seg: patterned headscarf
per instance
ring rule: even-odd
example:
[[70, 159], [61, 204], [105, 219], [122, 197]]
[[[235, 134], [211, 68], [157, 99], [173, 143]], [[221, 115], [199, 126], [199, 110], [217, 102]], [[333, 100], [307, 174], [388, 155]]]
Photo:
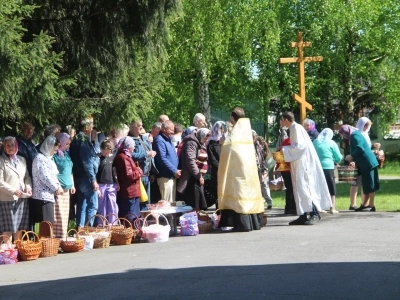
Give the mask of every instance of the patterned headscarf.
[[130, 157], [131, 153], [128, 149], [135, 148], [135, 141], [129, 136], [125, 136], [127, 137], [123, 137], [119, 142], [119, 151], [123, 152]]
[[310, 126], [310, 127], [307, 131], [307, 133], [311, 133], [310, 134], [314, 133], [316, 129], [315, 126], [315, 122], [312, 120], [307, 118], [307, 119], [304, 120], [303, 124], [309, 124]]
[[346, 124], [340, 127], [339, 132], [343, 137], [344, 138], [349, 140], [352, 133], [358, 129], [354, 127]]
[[332, 140], [333, 136], [334, 135], [332, 130], [329, 128], [325, 128], [325, 130], [324, 128], [318, 136], [317, 139], [319, 141], [323, 141]]
[[40, 152], [45, 156], [48, 158], [51, 158], [51, 153], [55, 144], [57, 140], [53, 135], [50, 135], [44, 140], [40, 148]]
[[64, 151], [66, 151], [66, 147], [67, 143], [70, 138], [70, 135], [66, 133], [62, 132], [57, 135], [57, 138], [60, 142], [60, 146], [58, 150], [58, 154], [60, 157], [64, 157]]
[[211, 136], [209, 140], [218, 141], [220, 140], [222, 136], [221, 129], [224, 128], [225, 128], [225, 122], [221, 121], [217, 121], [213, 126], [211, 130]]
[[201, 128], [197, 130], [196, 135], [201, 144], [203, 144], [203, 141], [207, 135], [210, 131], [209, 129], [205, 128]]
[[17, 156], [18, 150], [18, 142], [16, 138], [11, 136], [6, 136], [3, 141], [3, 144], [4, 146], [5, 142], [9, 140], [13, 140], [14, 144], [14, 153], [10, 155], [6, 154], [4, 150], [4, 152], [9, 158], [12, 163], [13, 163], [15, 167], [19, 161]]

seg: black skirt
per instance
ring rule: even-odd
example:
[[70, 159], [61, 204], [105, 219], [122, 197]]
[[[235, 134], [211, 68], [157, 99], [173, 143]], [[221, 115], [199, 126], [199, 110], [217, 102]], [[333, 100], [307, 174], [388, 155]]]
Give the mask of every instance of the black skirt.
[[241, 214], [229, 209], [224, 209], [226, 210], [221, 210], [221, 218], [219, 224], [219, 228], [226, 227], [233, 227], [233, 231], [245, 232], [255, 230], [260, 230], [262, 226], [263, 213], [253, 214]]

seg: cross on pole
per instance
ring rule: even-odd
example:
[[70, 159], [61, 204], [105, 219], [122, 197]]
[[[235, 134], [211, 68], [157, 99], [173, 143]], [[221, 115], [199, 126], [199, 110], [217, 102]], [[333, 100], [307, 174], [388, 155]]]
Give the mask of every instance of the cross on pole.
[[306, 109], [312, 110], [312, 105], [306, 101], [305, 86], [305, 77], [304, 62], [318, 62], [323, 61], [323, 56], [309, 57], [304, 57], [304, 48], [312, 46], [310, 42], [303, 42], [303, 33], [298, 31], [297, 36], [297, 42], [291, 42], [290, 46], [293, 48], [297, 48], [297, 57], [287, 58], [279, 58], [279, 64], [290, 63], [297, 63], [298, 67], [299, 79], [299, 95], [293, 93], [293, 99], [300, 104], [300, 118], [302, 123], [306, 117]]

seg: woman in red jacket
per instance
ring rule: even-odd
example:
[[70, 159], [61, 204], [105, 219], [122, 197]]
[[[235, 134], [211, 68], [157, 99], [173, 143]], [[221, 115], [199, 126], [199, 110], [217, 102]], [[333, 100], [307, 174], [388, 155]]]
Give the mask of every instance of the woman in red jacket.
[[[139, 202], [140, 192], [139, 181], [143, 173], [141, 169], [135, 165], [131, 155], [135, 147], [135, 141], [130, 137], [125, 137], [120, 140], [120, 145], [113, 163], [116, 170], [117, 180], [121, 189], [117, 193], [117, 204], [119, 208], [119, 217], [125, 217], [129, 214], [133, 214], [140, 217], [140, 207]], [[127, 217], [131, 221], [134, 217], [131, 215]]]

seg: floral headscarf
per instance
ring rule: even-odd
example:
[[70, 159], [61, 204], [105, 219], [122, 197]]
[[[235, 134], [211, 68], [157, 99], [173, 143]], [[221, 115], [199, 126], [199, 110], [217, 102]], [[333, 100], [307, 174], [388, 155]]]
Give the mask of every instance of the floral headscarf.
[[131, 155], [129, 149], [134, 148], [135, 148], [135, 143], [133, 139], [129, 136], [125, 136], [127, 137], [123, 137], [119, 142], [119, 151], [123, 152], [124, 153], [129, 156]]
[[221, 121], [217, 121], [213, 126], [211, 130], [211, 138], [210, 136], [209, 140], [218, 141], [220, 140], [222, 136], [221, 129], [224, 128], [225, 128], [225, 122]]
[[349, 141], [351, 134], [355, 131], [357, 131], [357, 128], [354, 127], [346, 124], [340, 127], [339, 132], [343, 137], [344, 139], [348, 139]]
[[70, 138], [70, 135], [66, 133], [62, 132], [57, 135], [57, 138], [60, 142], [60, 146], [58, 150], [58, 154], [60, 157], [64, 157], [64, 151], [66, 151], [66, 147], [67, 143]]
[[210, 131], [209, 129], [205, 128], [202, 128], [198, 129], [196, 133], [195, 133], [197, 137], [201, 144], [203, 144], [203, 141], [207, 135]]
[[326, 128], [325, 129], [324, 128], [318, 136], [317, 139], [319, 141], [324, 141], [331, 140], [333, 137], [333, 132], [330, 128]]
[[18, 150], [18, 142], [16, 138], [11, 136], [6, 136], [3, 141], [3, 145], [4, 145], [6, 141], [11, 140], [15, 141], [14, 142], [14, 153], [10, 155], [9, 155], [4, 152], [9, 158], [11, 162], [15, 165], [17, 165], [19, 161], [17, 156]]
[[312, 134], [314, 133], [316, 129], [315, 122], [313, 120], [309, 119], [305, 119], [303, 123], [305, 124], [309, 124], [310, 126], [308, 130], [307, 129], [307, 133]]

